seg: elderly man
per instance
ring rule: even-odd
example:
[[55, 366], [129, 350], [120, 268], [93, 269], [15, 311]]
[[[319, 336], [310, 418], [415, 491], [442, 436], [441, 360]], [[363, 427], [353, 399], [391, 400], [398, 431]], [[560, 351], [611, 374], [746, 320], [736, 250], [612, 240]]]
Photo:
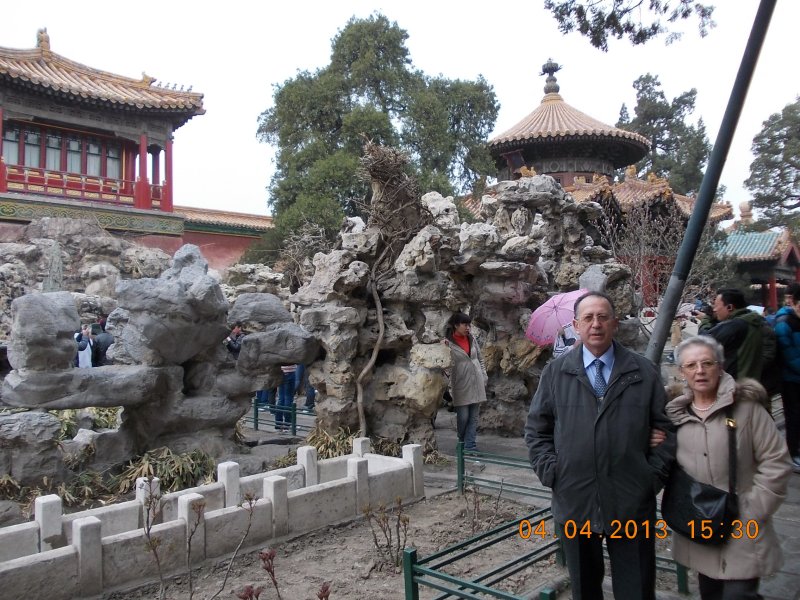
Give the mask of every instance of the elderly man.
[[605, 537], [610, 558], [613, 589], [615, 600], [651, 600], [655, 598], [655, 537], [666, 533], [656, 526], [656, 494], [666, 480], [675, 454], [674, 428], [664, 411], [666, 396], [659, 372], [653, 364], [613, 340], [618, 324], [613, 303], [606, 294], [590, 292], [576, 300], [574, 326], [580, 335], [581, 346], [546, 365], [530, 408], [525, 431], [531, 465], [541, 482], [553, 490], [552, 507], [557, 532], [562, 539], [574, 600], [595, 600], [603, 597], [602, 584], [604, 573], [602, 541]]

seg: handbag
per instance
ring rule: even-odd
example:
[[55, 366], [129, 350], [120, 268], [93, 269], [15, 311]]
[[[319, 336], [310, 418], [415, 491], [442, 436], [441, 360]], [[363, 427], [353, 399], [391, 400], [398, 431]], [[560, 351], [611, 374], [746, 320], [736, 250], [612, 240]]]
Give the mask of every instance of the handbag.
[[726, 407], [726, 425], [728, 430], [729, 462], [729, 487], [728, 491], [697, 481], [676, 463], [673, 467], [662, 498], [661, 507], [662, 516], [672, 530], [696, 543], [707, 545], [723, 545], [729, 538], [733, 521], [739, 517], [738, 500], [736, 492], [736, 422], [733, 418], [733, 405]]

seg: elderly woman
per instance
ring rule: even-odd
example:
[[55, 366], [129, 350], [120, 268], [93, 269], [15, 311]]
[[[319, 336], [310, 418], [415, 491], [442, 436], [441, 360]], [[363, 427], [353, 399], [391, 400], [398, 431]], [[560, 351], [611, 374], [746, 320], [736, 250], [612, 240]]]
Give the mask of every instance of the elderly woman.
[[735, 527], [730, 537], [723, 545], [704, 545], [678, 534], [674, 536], [674, 557], [676, 561], [698, 572], [701, 599], [758, 599], [759, 579], [776, 571], [783, 562], [778, 539], [772, 525], [772, 516], [784, 499], [791, 471], [787, 449], [772, 419], [762, 404], [766, 392], [758, 381], [746, 379], [737, 382], [721, 368], [724, 359], [722, 346], [710, 336], [698, 336], [682, 341], [675, 350], [676, 360], [686, 384], [684, 394], [671, 401], [665, 410], [678, 429], [677, 461], [695, 480], [728, 490], [729, 436], [726, 425], [725, 407], [733, 405], [733, 417], [736, 422], [736, 482], [739, 507], [739, 521], [750, 526], [746, 531]]
[[458, 312], [452, 315], [446, 325], [444, 343], [450, 347], [452, 362], [449, 384], [457, 419], [457, 430], [458, 440], [463, 442], [466, 450], [477, 450], [476, 435], [480, 404], [486, 401], [485, 387], [488, 379], [481, 352], [475, 339], [471, 332], [471, 318], [466, 314]]

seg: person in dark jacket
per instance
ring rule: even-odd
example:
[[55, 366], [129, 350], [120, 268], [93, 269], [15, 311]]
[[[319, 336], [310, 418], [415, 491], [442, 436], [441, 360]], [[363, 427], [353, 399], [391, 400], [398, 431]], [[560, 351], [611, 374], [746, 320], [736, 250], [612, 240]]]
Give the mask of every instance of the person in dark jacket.
[[775, 332], [780, 350], [782, 383], [781, 394], [784, 411], [786, 440], [795, 473], [800, 473], [800, 286], [792, 287], [791, 305], [782, 307], [776, 314]]
[[762, 316], [746, 308], [746, 303], [743, 293], [736, 289], [720, 289], [717, 293], [712, 307], [713, 313], [702, 320], [698, 330], [700, 334], [709, 335], [723, 345], [725, 358], [723, 369], [735, 379], [748, 377], [760, 381], [762, 376], [762, 343], [764, 320]]
[[233, 355], [234, 359], [238, 359], [241, 348], [241, 344], [245, 334], [242, 332], [242, 323], [238, 321], [234, 323], [234, 325], [230, 334], [223, 342], [230, 353]]
[[[574, 326], [580, 335], [581, 345], [545, 366], [531, 405], [525, 429], [525, 436], [531, 464], [541, 483], [553, 489], [552, 508], [557, 533], [562, 539], [574, 600], [595, 600], [603, 597], [602, 584], [604, 573], [602, 542], [604, 537], [610, 558], [613, 590], [616, 600], [653, 600], [655, 596], [655, 545], [656, 495], [666, 480], [675, 455], [675, 429], [665, 413], [666, 395], [659, 373], [652, 363], [612, 340], [618, 324], [612, 300], [606, 294], [590, 292], [576, 300]], [[637, 531], [631, 535], [618, 533], [629, 523], [635, 523]], [[662, 441], [656, 445], [654, 430], [663, 432]]]

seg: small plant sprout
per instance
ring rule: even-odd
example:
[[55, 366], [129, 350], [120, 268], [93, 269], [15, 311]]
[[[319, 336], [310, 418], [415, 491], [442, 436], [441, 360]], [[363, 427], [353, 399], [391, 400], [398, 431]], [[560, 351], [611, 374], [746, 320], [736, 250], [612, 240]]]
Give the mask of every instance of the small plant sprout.
[[196, 501], [191, 504], [192, 512], [194, 516], [191, 523], [189, 523], [189, 530], [187, 538], [186, 553], [186, 563], [188, 576], [189, 600], [192, 600], [194, 591], [193, 586], [193, 580], [191, 564], [191, 558], [192, 540], [202, 521], [206, 506], [205, 501]]
[[317, 592], [317, 596], [318, 600], [329, 600], [331, 590], [330, 586], [330, 582], [324, 582], [321, 586], [319, 591]]
[[152, 536], [152, 528], [155, 523], [160, 517], [162, 509], [162, 497], [160, 490], [159, 482], [157, 478], [148, 477], [139, 479], [136, 484], [140, 486], [144, 494], [143, 504], [145, 511], [144, 533], [146, 538], [145, 549], [152, 553], [156, 566], [160, 582], [159, 593], [159, 600], [164, 600], [166, 591], [166, 584], [163, 573], [159, 552], [161, 545], [161, 538], [157, 536]]
[[265, 588], [263, 586], [255, 587], [251, 585], [247, 585], [238, 592], [234, 592], [237, 598], [244, 600], [258, 600], [261, 593]]
[[260, 551], [259, 556], [262, 562], [262, 568], [269, 574], [272, 584], [275, 589], [278, 599], [278, 600], [282, 600], [275, 572], [275, 567], [274, 560], [277, 554], [276, 550], [270, 547], [269, 549]]
[[[403, 511], [402, 499], [398, 497], [395, 501], [395, 509], [388, 512], [384, 504], [379, 505], [377, 511], [373, 511], [369, 505], [363, 511], [371, 530], [374, 544], [381, 560], [396, 568], [401, 565], [403, 548], [405, 547], [410, 519]], [[394, 524], [390, 517], [394, 511]]]

